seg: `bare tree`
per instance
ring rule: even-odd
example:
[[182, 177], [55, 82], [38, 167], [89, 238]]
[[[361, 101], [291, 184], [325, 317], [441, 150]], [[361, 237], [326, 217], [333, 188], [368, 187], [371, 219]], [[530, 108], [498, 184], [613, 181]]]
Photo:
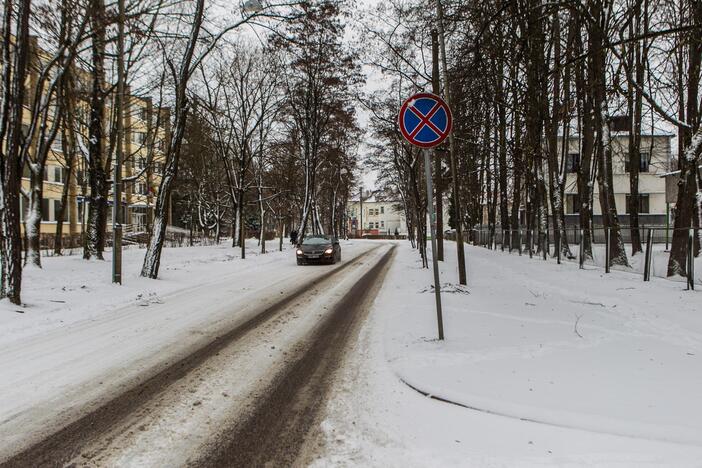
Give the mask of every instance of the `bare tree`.
[[22, 274], [19, 200], [22, 168], [21, 147], [23, 138], [22, 127], [22, 115], [26, 97], [24, 84], [27, 76], [30, 48], [29, 31], [31, 0], [5, 0], [3, 11], [2, 48], [2, 87], [0, 91], [0, 261], [0, 298], [7, 298], [14, 304], [21, 304], [21, 286]]

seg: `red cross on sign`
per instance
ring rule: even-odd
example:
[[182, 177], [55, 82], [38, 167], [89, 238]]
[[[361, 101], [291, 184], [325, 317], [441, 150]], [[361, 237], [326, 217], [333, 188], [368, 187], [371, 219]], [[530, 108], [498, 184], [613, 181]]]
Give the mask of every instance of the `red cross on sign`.
[[406, 100], [402, 105], [399, 115], [399, 126], [404, 138], [412, 144], [422, 148], [432, 148], [443, 142], [450, 133], [452, 128], [452, 116], [448, 105], [438, 96], [428, 93], [419, 93]]

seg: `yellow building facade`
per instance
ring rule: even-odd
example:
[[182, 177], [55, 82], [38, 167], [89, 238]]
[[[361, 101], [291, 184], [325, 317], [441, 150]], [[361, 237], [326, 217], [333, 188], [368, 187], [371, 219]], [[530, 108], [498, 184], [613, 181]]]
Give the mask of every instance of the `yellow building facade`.
[[[122, 198], [124, 235], [146, 233], [150, 230], [157, 191], [160, 186], [170, 135], [170, 109], [154, 105], [152, 98], [133, 95], [128, 92], [125, 98], [122, 176], [124, 180]], [[55, 236], [63, 191], [67, 189], [67, 209], [63, 217], [62, 236], [66, 247], [79, 244], [87, 222], [87, 201], [89, 192], [87, 156], [86, 152], [88, 137], [89, 95], [86, 91], [91, 88], [90, 76], [86, 70], [76, 69], [73, 75], [77, 91], [74, 103], [76, 121], [69, 124], [75, 137], [73, 169], [69, 175], [62, 128], [51, 145], [45, 166], [41, 210], [41, 224], [40, 233], [43, 245], [51, 244]], [[34, 99], [33, 93], [38, 79], [41, 60], [48, 56], [33, 40], [32, 62], [27, 82], [29, 109]], [[29, 166], [25, 164], [22, 181], [23, 193], [28, 194], [31, 186]], [[23, 228], [28, 215], [29, 198], [21, 196], [20, 209]], [[107, 126], [111, 120], [113, 96], [108, 96], [106, 100], [105, 119]], [[108, 141], [109, 127], [102, 130], [105, 136], [104, 147], [108, 152], [111, 148]], [[33, 141], [28, 153], [33, 155], [38, 147], [38, 141]], [[25, 127], [29, 127], [31, 115], [27, 109], [24, 119]], [[114, 193], [110, 187], [108, 202], [112, 207]], [[108, 213], [108, 232], [111, 224], [111, 208]], [[112, 178], [112, 168], [107, 168], [108, 179]]]

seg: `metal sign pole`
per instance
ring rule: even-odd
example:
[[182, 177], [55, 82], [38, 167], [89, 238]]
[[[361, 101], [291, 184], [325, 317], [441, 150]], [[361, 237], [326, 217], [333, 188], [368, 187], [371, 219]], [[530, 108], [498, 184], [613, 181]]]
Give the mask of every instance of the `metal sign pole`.
[[444, 340], [442, 311], [439, 272], [436, 248], [436, 218], [432, 198], [433, 191], [432, 180], [430, 154], [430, 150], [424, 148], [423, 152], [424, 156], [425, 175], [427, 188], [427, 204], [429, 212], [430, 220], [431, 243], [434, 283], [439, 340]]

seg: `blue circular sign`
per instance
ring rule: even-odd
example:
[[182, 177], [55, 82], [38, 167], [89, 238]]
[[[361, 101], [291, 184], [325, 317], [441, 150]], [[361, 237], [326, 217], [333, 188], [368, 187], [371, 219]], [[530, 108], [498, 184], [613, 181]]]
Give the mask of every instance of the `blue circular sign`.
[[406, 100], [402, 105], [399, 116], [399, 124], [401, 132], [406, 140], [416, 146], [424, 148], [432, 148], [442, 143], [450, 134], [452, 127], [452, 117], [449, 107], [439, 96], [428, 93], [418, 93]]

